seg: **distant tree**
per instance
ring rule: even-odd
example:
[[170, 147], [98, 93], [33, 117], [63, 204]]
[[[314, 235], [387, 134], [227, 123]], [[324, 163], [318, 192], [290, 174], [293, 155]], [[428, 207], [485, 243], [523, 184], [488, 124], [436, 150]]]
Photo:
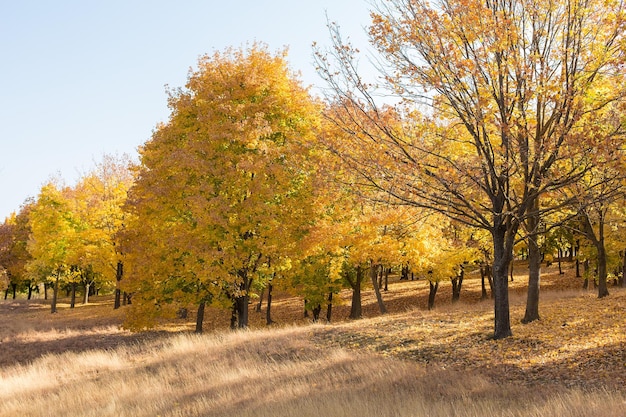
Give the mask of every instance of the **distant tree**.
[[51, 182], [42, 187], [36, 201], [32, 207], [29, 218], [29, 224], [31, 231], [28, 243], [28, 250], [32, 258], [26, 265], [27, 274], [32, 277], [44, 277], [52, 279], [54, 291], [51, 306], [51, 312], [56, 314], [56, 306], [60, 282], [65, 280], [72, 273], [69, 261], [72, 255], [72, 251], [77, 245], [77, 235], [81, 228], [80, 221], [71, 213], [70, 202], [67, 196], [69, 190]]
[[25, 287], [28, 291], [30, 300], [32, 290], [40, 281], [29, 276], [26, 272], [25, 267], [31, 258], [27, 249], [27, 245], [30, 233], [29, 220], [30, 213], [33, 202], [29, 200], [23, 204], [18, 213], [13, 214], [6, 219], [4, 223], [0, 225], [0, 268], [4, 269], [4, 275], [7, 282], [7, 288], [5, 288], [5, 300], [7, 297], [10, 289], [15, 299], [18, 287]]

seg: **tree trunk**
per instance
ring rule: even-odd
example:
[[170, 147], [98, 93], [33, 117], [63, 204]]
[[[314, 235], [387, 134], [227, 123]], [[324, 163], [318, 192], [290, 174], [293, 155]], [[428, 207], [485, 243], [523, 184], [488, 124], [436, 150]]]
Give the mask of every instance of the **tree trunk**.
[[453, 303], [457, 301], [458, 301], [457, 295], [458, 277], [459, 276], [454, 276], [456, 277], [451, 277], [450, 279], [452, 286], [452, 299], [451, 299]]
[[409, 269], [408, 265], [403, 265], [401, 269], [401, 275], [400, 280], [408, 280], [409, 278]]
[[270, 325], [274, 323], [271, 317], [271, 312], [272, 294], [273, 286], [271, 282], [268, 285], [267, 303], [266, 316], [266, 325]]
[[587, 290], [589, 285], [589, 261], [586, 259], [583, 263], [583, 276], [584, 274], [583, 289], [586, 290]]
[[500, 339], [512, 336], [510, 324], [509, 298], [508, 287], [508, 269], [512, 256], [512, 250], [514, 235], [513, 231], [508, 231], [511, 235], [507, 236], [507, 231], [505, 225], [495, 226], [493, 232], [494, 257], [493, 272], [494, 300], [494, 339]]
[[84, 288], [85, 290], [83, 304], [88, 304], [89, 300], [89, 295], [91, 284], [91, 282], [85, 282], [84, 284]]
[[598, 268], [598, 298], [602, 298], [608, 296], [609, 294], [607, 286], [607, 258], [605, 242], [605, 232], [604, 234], [605, 218], [602, 212], [598, 222], [598, 235], [597, 244], [598, 262], [597, 260]]
[[529, 246], [529, 276], [527, 294], [526, 311], [521, 323], [528, 323], [540, 319], [539, 312], [540, 281], [541, 267], [541, 254], [535, 240], [529, 238], [528, 242]]
[[491, 265], [487, 264], [486, 269], [486, 275], [488, 282], [491, 299], [495, 298], [494, 288], [493, 277], [493, 269]]
[[72, 282], [71, 287], [71, 295], [70, 308], [74, 308], [75, 307], [76, 291], [76, 283], [74, 282]]
[[464, 269], [462, 265], [461, 264], [460, 269], [460, 270], [457, 276], [451, 279], [452, 283], [452, 302], [456, 302], [460, 300], [460, 295], [463, 281], [464, 277]]
[[57, 305], [56, 307], [59, 287], [59, 276], [57, 272], [54, 285], [53, 294], [51, 305], [51, 313], [53, 314], [57, 312]]
[[360, 266], [356, 268], [356, 276], [355, 281], [348, 280], [352, 288], [352, 292], [351, 309], [349, 317], [351, 319], [360, 319], [362, 316], [361, 293], [361, 285], [363, 278], [363, 270]]
[[432, 310], [434, 306], [436, 293], [439, 285], [439, 284], [438, 280], [437, 282], [429, 281], [429, 289], [428, 306], [428, 310]]
[[238, 306], [237, 299], [232, 299], [233, 304], [232, 306], [230, 324], [230, 329], [234, 331], [237, 327]]
[[123, 275], [123, 263], [119, 260], [117, 264], [116, 275], [116, 285], [115, 294], [114, 309], [116, 309], [120, 308], [121, 298], [121, 282]]
[[480, 265], [480, 284], [481, 292], [480, 299], [482, 300], [486, 300], [487, 298], [487, 288], [485, 285], [485, 278], [487, 274], [487, 266], [485, 265]]
[[[391, 271], [391, 268], [387, 268], [385, 269], [384, 280], [384, 291], [387, 292], [388, 290], [389, 275]], [[625, 264], [626, 266], [626, 263]]]
[[529, 235], [527, 239], [529, 272], [528, 283], [526, 309], [522, 323], [528, 323], [540, 319], [539, 312], [540, 279], [541, 269], [541, 252], [538, 244], [539, 222], [539, 203], [538, 198], [535, 198], [527, 220], [527, 227]]
[[380, 289], [377, 278], [379, 269], [383, 267], [380, 265], [376, 265], [372, 263], [370, 270], [370, 275], [372, 283], [375, 293], [377, 301], [381, 314], [386, 314], [387, 310], [381, 295]]
[[263, 287], [259, 296], [259, 302], [258, 302], [256, 307], [255, 308], [255, 312], [260, 313], [262, 310], [262, 304], [264, 296], [265, 290]]
[[623, 259], [622, 274], [620, 278], [620, 285], [622, 288], [626, 288], [626, 248], [623, 252]]
[[312, 310], [313, 316], [313, 322], [318, 322], [319, 320], [319, 316], [321, 312], [321, 304], [317, 304], [317, 306]]
[[236, 298], [237, 314], [237, 328], [242, 329], [247, 328], [248, 324], [248, 306], [249, 296], [246, 292], [246, 294], [240, 296]]
[[604, 239], [602, 235], [598, 249], [598, 298], [602, 298], [609, 295], [607, 284], [607, 263], [606, 250], [604, 244]]
[[16, 283], [11, 283], [12, 293], [12, 299], [14, 300], [16, 299], [17, 285]]
[[561, 259], [563, 255], [563, 253], [562, 249], [559, 248], [558, 251], [558, 264], [559, 274], [561, 275], [565, 274], [564, 273], [562, 269], [562, 264]]
[[205, 309], [205, 301], [201, 301], [199, 304], [196, 317], [196, 322], [195, 333], [200, 334], [203, 332], [203, 324]]
[[326, 315], [327, 322], [331, 323], [332, 309], [332, 304], [333, 294], [334, 293], [330, 292], [328, 298], [327, 312]]

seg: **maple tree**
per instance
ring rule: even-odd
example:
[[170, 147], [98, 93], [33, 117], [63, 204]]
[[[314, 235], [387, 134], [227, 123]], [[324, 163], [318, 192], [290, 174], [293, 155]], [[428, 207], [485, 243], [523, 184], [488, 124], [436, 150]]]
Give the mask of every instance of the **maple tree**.
[[254, 282], [263, 282], [289, 266], [295, 243], [307, 230], [310, 216], [306, 199], [309, 192], [304, 143], [311, 141], [318, 111], [307, 91], [287, 67], [284, 51], [273, 56], [263, 45], [255, 44], [246, 49], [230, 49], [200, 58], [197, 70], [191, 72], [185, 88], [170, 91], [169, 104], [172, 112], [168, 122], [158, 127], [153, 136], [141, 150], [141, 165], [136, 183], [131, 190], [128, 210], [130, 214], [125, 249], [132, 261], [127, 269], [134, 296], [135, 321], [141, 326], [146, 324], [146, 311], [152, 311], [155, 317], [167, 308], [163, 305], [179, 301], [201, 305], [213, 302], [233, 308], [233, 327], [247, 327], [248, 305]]
[[[624, 4], [620, 2], [599, 0], [525, 1], [499, 1], [453, 0], [431, 3], [418, 0], [377, 1], [369, 31], [372, 45], [378, 50], [383, 71], [382, 86], [366, 82], [357, 71], [356, 50], [342, 40], [337, 26], [330, 25], [334, 48], [330, 55], [317, 52], [319, 71], [334, 91], [330, 99], [341, 106], [345, 111], [328, 115], [340, 126], [345, 126], [351, 140], [343, 149], [360, 149], [356, 156], [344, 158], [374, 190], [388, 192], [397, 202], [433, 209], [456, 221], [489, 231], [493, 241], [494, 339], [511, 336], [508, 291], [508, 269], [522, 224], [526, 223], [530, 237], [536, 234], [540, 216], [552, 207], [538, 209], [541, 195], [577, 181], [593, 166], [586, 156], [599, 146], [600, 137], [587, 136], [577, 128], [584, 116], [601, 111], [607, 104], [623, 101], [624, 95], [622, 71], [623, 57]], [[608, 78], [618, 87], [601, 96], [589, 93]], [[403, 99], [398, 103], [380, 105], [377, 97], [383, 86], [390, 95]], [[395, 113], [404, 123], [387, 124], [389, 113]], [[431, 109], [421, 113], [417, 111], [421, 105]]]
[[27, 201], [21, 208], [18, 213], [14, 213], [6, 219], [4, 223], [0, 225], [0, 267], [6, 280], [5, 298], [6, 300], [10, 289], [14, 300], [19, 285], [27, 285], [28, 295], [29, 300], [33, 289], [39, 281], [30, 279], [25, 272], [25, 265], [31, 259], [27, 249], [27, 243], [29, 238], [30, 230], [28, 222], [32, 201]]
[[28, 243], [28, 250], [32, 257], [25, 267], [28, 274], [35, 279], [44, 279], [53, 278], [53, 296], [51, 304], [51, 312], [56, 313], [56, 306], [60, 282], [71, 276], [70, 259], [73, 250], [77, 245], [76, 239], [80, 224], [70, 210], [70, 204], [67, 196], [68, 190], [50, 181], [42, 187], [36, 201], [32, 207], [29, 218], [29, 223], [31, 231]]
[[104, 155], [101, 161], [96, 164], [94, 168], [83, 176], [72, 190], [71, 200], [73, 212], [83, 225], [71, 264], [80, 270], [80, 277], [85, 289], [84, 303], [88, 303], [89, 287], [98, 281], [101, 285], [115, 283], [115, 307], [119, 307], [120, 301], [120, 290], [122, 255], [117, 247], [117, 235], [123, 227], [124, 217], [123, 206], [127, 197], [127, 192], [134, 180], [131, 170], [132, 162], [128, 156]]

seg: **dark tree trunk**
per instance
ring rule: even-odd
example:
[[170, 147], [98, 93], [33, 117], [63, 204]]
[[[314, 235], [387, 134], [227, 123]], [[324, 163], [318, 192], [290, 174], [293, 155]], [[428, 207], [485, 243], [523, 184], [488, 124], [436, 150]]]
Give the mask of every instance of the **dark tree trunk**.
[[252, 280], [248, 276], [248, 270], [240, 270], [238, 274], [241, 279], [240, 288], [240, 295], [235, 299], [235, 303], [237, 310], [237, 327], [241, 329], [248, 327], [249, 309], [249, 296]]
[[362, 317], [361, 294], [361, 285], [364, 275], [363, 270], [360, 266], [356, 268], [356, 276], [354, 281], [347, 279], [352, 289], [351, 311], [350, 311], [349, 319], [359, 319]]
[[404, 265], [403, 265], [401, 269], [401, 273], [400, 280], [408, 280], [408, 266]]
[[607, 263], [606, 250], [604, 244], [604, 238], [602, 235], [600, 242], [597, 249], [598, 249], [598, 298], [602, 298], [609, 295], [607, 284]]
[[15, 283], [11, 283], [12, 293], [12, 299], [15, 300], [16, 298], [17, 288], [17, 284]]
[[623, 258], [622, 275], [621, 275], [619, 283], [622, 288], [626, 288], [626, 248], [623, 252]]
[[493, 273], [493, 269], [491, 265], [487, 264], [486, 269], [486, 276], [488, 281], [490, 294], [492, 299], [496, 298], [495, 297], [494, 290]]
[[559, 248], [558, 251], [558, 265], [559, 273], [560, 275], [564, 274], [563, 270], [562, 269], [562, 264], [561, 260], [563, 256], [563, 252], [562, 249]]
[[429, 289], [428, 306], [428, 310], [432, 310], [434, 307], [436, 293], [438, 289], [439, 284], [438, 280], [437, 282], [429, 281]]
[[580, 272], [580, 263], [579, 259], [576, 259], [575, 263], [576, 277], [581, 277]]
[[375, 293], [377, 301], [381, 314], [386, 314], [387, 310], [381, 295], [380, 288], [379, 288], [377, 280], [379, 268], [383, 267], [380, 265], [375, 265], [372, 263], [370, 270], [370, 275], [372, 283]]
[[584, 274], [583, 289], [586, 290], [587, 290], [589, 285], [589, 261], [586, 259], [583, 263], [583, 276]]
[[312, 310], [313, 316], [313, 322], [318, 322], [321, 311], [321, 304], [317, 304], [317, 306]]
[[510, 324], [509, 298], [508, 285], [508, 278], [507, 274], [509, 265], [512, 257], [512, 250], [514, 238], [514, 231], [509, 230], [503, 225], [495, 227], [492, 234], [494, 247], [493, 280], [494, 292], [494, 339], [500, 339], [512, 336]]
[[71, 295], [70, 308], [74, 308], [75, 307], [76, 291], [76, 284], [77, 283], [73, 282], [71, 284]]
[[608, 296], [609, 294], [607, 286], [607, 265], [604, 228], [605, 224], [605, 213], [600, 209], [597, 221], [598, 232], [596, 236], [593, 226], [588, 215], [584, 215], [583, 217], [585, 224], [585, 235], [593, 244], [597, 252], [597, 276], [598, 280], [597, 284], [598, 288], [598, 298], [602, 298]]
[[272, 294], [273, 286], [271, 282], [268, 285], [267, 303], [266, 316], [266, 325], [270, 325], [274, 323], [271, 317], [271, 312]]
[[535, 240], [529, 238], [528, 242], [529, 244], [529, 277], [527, 293], [527, 298], [525, 315], [521, 323], [528, 323], [540, 319], [539, 312], [540, 280], [541, 257], [540, 252]]
[[120, 308], [121, 300], [121, 282], [123, 275], [123, 263], [119, 260], [117, 264], [116, 275], [116, 287], [115, 292], [114, 309], [116, 309]]
[[460, 266], [460, 270], [457, 276], [451, 279], [452, 283], [452, 302], [456, 302], [460, 300], [460, 295], [463, 281], [464, 277], [464, 270], [463, 266]]
[[32, 290], [33, 290], [31, 285], [29, 283], [28, 285], [28, 289], [27, 300], [31, 300], [32, 296]]
[[[384, 280], [384, 291], [387, 292], [388, 290], [389, 275], [391, 271], [391, 268], [387, 268], [385, 269]], [[626, 266], [626, 263], [625, 264]]]
[[201, 301], [199, 304], [196, 317], [196, 322], [195, 333], [200, 334], [203, 332], [203, 324], [205, 309], [205, 301]]
[[9, 291], [9, 287], [8, 286], [5, 290], [4, 300], [7, 300], [8, 298]]
[[452, 286], [452, 301], [453, 303], [457, 301], [458, 301], [457, 295], [458, 277], [459, 276], [457, 276], [450, 278], [450, 279]]
[[45, 283], [43, 284], [44, 286], [44, 300], [48, 300], [48, 290], [49, 286]]
[[247, 328], [248, 324], [248, 306], [249, 296], [247, 294], [237, 297], [236, 301], [237, 311], [237, 327], [241, 329]]
[[486, 299], [488, 295], [487, 292], [485, 282], [485, 267], [481, 264], [479, 271], [480, 271], [481, 279], [481, 300], [482, 300]]
[[255, 312], [260, 313], [262, 310], [262, 304], [264, 296], [265, 290], [263, 287], [259, 296], [259, 302], [258, 302], [256, 307], [255, 308]]
[[541, 252], [538, 244], [539, 222], [539, 201], [536, 197], [530, 209], [527, 223], [527, 227], [529, 235], [527, 239], [528, 251], [528, 258], [529, 272], [526, 307], [525, 314], [522, 323], [528, 323], [540, 319], [539, 312], [540, 281], [541, 267]]
[[331, 291], [328, 296], [328, 300], [327, 311], [326, 316], [327, 322], [331, 323], [332, 311], [332, 304], [333, 294]]
[[57, 312], [57, 299], [59, 287], [59, 279], [58, 272], [55, 279], [55, 280], [51, 305], [51, 313], [53, 314]]
[[231, 330], [235, 330], [237, 327], [237, 321], [238, 311], [237, 300], [233, 298], [233, 304], [231, 312], [230, 327]]

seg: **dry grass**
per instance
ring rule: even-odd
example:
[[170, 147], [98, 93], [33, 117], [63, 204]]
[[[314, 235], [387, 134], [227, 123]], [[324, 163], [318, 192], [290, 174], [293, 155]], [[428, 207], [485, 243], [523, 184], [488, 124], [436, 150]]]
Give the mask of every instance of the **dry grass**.
[[[111, 310], [110, 299], [72, 310], [64, 307], [54, 316], [39, 302], [0, 302], [0, 314], [4, 321], [0, 329], [0, 416], [323, 416], [556, 416], [626, 416], [626, 291], [612, 288], [609, 299], [598, 300], [593, 293], [578, 291], [579, 283], [570, 275], [560, 276], [550, 269], [541, 282], [549, 290], [542, 295], [541, 321], [527, 325], [518, 324], [524, 312], [524, 279], [516, 277], [512, 289], [513, 338], [500, 341], [488, 340], [492, 327], [491, 302], [480, 302], [479, 281], [473, 276], [465, 282], [462, 303], [451, 305], [445, 284], [438, 296], [438, 309], [429, 312], [423, 309], [427, 295], [423, 281], [395, 283], [384, 296], [392, 314], [379, 317], [371, 293], [364, 296], [365, 319], [328, 325], [293, 326], [289, 323], [302, 323], [301, 302], [285, 296], [274, 303], [275, 317], [283, 325], [265, 330], [261, 315], [252, 315], [252, 331], [223, 332], [219, 314], [210, 315], [207, 328], [217, 328], [213, 334], [198, 336], [187, 333], [167, 334], [160, 332], [133, 334], [119, 329], [123, 313]], [[347, 305], [336, 309], [336, 317], [346, 317]], [[189, 328], [189, 322], [176, 321], [173, 328]]]

